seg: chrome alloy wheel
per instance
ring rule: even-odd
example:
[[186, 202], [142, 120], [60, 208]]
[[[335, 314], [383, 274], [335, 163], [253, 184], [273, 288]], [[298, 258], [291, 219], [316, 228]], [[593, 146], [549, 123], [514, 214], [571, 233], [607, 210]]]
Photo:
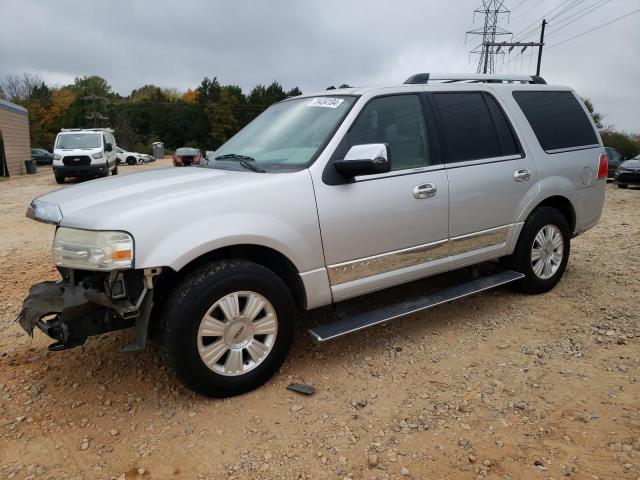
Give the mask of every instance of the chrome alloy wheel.
[[538, 278], [545, 280], [551, 278], [558, 270], [563, 259], [564, 241], [561, 230], [555, 225], [550, 224], [541, 228], [534, 239], [531, 251], [531, 263], [533, 271]]
[[197, 335], [198, 349], [200, 357], [207, 367], [216, 373], [227, 376], [235, 376], [244, 374], [254, 369], [266, 359], [274, 345], [277, 334], [278, 322], [274, 308], [268, 300], [260, 294], [249, 291], [237, 291], [218, 299], [205, 314], [201, 320]]

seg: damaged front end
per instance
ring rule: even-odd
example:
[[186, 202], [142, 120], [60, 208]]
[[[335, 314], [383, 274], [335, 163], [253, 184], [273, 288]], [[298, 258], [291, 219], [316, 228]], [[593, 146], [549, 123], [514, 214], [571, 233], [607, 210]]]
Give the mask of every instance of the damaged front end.
[[161, 268], [150, 268], [142, 270], [133, 270], [102, 272], [89, 271], [61, 268], [62, 280], [57, 282], [47, 281], [39, 283], [31, 287], [17, 320], [28, 335], [33, 336], [33, 329], [37, 327], [56, 342], [49, 346], [49, 350], [56, 351], [83, 345], [88, 337], [126, 328], [135, 327], [136, 337], [133, 342], [124, 347], [123, 351], [135, 351], [143, 349], [146, 344], [150, 314], [153, 306], [153, 278], [161, 273]]

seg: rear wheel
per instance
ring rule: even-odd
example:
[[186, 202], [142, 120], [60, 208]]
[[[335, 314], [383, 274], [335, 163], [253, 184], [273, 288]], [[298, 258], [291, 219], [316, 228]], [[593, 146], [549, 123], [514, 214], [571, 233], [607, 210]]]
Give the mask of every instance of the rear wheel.
[[136, 165], [137, 163], [136, 157], [130, 156], [126, 158], [126, 163], [129, 165]]
[[118, 175], [118, 165], [116, 164], [112, 170], [112, 175]]
[[617, 184], [618, 188], [625, 189], [629, 186], [625, 184], [618, 184], [618, 186]]
[[524, 278], [515, 285], [522, 291], [535, 294], [550, 291], [560, 280], [566, 267], [570, 252], [570, 237], [571, 233], [565, 217], [556, 208], [542, 207], [534, 211], [527, 220], [520, 235], [514, 254], [509, 258], [508, 262], [511, 268], [524, 274]]
[[295, 308], [289, 291], [281, 279], [271, 271], [261, 266], [247, 261], [232, 260], [215, 262], [192, 273], [174, 290], [165, 307], [163, 316], [162, 343], [171, 367], [179, 379], [194, 391], [208, 396], [225, 397], [247, 392], [265, 383], [278, 369], [285, 360], [293, 339]]

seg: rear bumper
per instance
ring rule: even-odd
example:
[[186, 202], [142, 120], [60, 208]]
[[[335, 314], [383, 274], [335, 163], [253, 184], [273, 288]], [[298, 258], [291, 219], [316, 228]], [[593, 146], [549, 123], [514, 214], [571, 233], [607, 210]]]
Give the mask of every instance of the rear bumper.
[[79, 166], [53, 165], [54, 174], [58, 176], [72, 177], [99, 176], [106, 175], [108, 172], [108, 165], [106, 164]]

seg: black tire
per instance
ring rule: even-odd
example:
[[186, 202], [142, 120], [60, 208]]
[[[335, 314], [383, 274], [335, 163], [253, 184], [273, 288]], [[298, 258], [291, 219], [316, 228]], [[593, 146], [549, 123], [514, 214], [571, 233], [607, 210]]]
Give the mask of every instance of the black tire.
[[[268, 269], [248, 261], [236, 260], [225, 260], [211, 263], [189, 274], [171, 293], [163, 311], [160, 332], [162, 348], [171, 369], [186, 386], [200, 394], [213, 397], [227, 397], [244, 393], [260, 386], [270, 379], [283, 363], [290, 349], [293, 339], [296, 310], [291, 294], [281, 278]], [[198, 329], [205, 313], [219, 300], [229, 293], [247, 291], [259, 293], [271, 303], [277, 316], [277, 334], [270, 352], [257, 366], [243, 374], [228, 376], [213, 371], [202, 360], [198, 351]]]
[[130, 156], [126, 158], [126, 163], [129, 165], [136, 165], [137, 163], [136, 157]]
[[[553, 289], [563, 276], [570, 254], [570, 241], [571, 233], [566, 219], [562, 213], [553, 207], [540, 207], [533, 211], [526, 221], [519, 238], [514, 252], [507, 260], [507, 265], [514, 270], [525, 274], [525, 278], [515, 283], [516, 288], [523, 292], [533, 294], [543, 293]], [[539, 231], [547, 225], [552, 225], [558, 228], [562, 234], [563, 246], [563, 254], [562, 259], [557, 269], [550, 278], [542, 279], [533, 270], [531, 256], [535, 238]]]
[[55, 175], [55, 179], [58, 184], [64, 184], [65, 182], [65, 176]]
[[625, 189], [629, 188], [628, 187], [628, 185], [624, 184], [617, 184], [618, 188]]
[[117, 162], [114, 168], [113, 168], [111, 173], [113, 174], [111, 175], [118, 175], [118, 167]]

